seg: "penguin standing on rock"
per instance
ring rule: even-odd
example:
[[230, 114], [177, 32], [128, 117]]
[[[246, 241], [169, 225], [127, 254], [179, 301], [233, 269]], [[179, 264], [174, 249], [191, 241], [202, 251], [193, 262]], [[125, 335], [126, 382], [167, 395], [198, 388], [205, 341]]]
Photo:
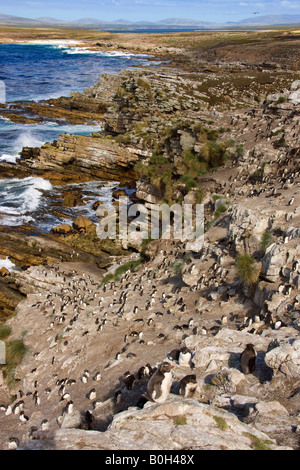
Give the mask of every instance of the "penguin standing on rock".
[[179, 355], [178, 362], [180, 366], [190, 366], [190, 368], [192, 364], [191, 361], [192, 357], [192, 353], [188, 348], [184, 347], [185, 348], [182, 348]]
[[132, 390], [134, 384], [135, 378], [134, 374], [132, 374], [128, 371], [124, 373], [123, 380], [125, 386], [128, 390]]
[[174, 366], [169, 363], [165, 361], [160, 364], [158, 369], [151, 377], [148, 383], [147, 388], [147, 396], [151, 401], [159, 403], [166, 401], [170, 391], [172, 383], [172, 374], [171, 370]]
[[255, 369], [256, 365], [256, 352], [254, 348], [253, 344], [249, 343], [248, 345], [247, 343], [245, 350], [241, 353], [240, 358], [240, 368], [241, 370], [245, 375], [253, 373]]
[[186, 398], [193, 396], [194, 392], [196, 391], [197, 385], [197, 381], [196, 376], [195, 374], [191, 374], [186, 376], [182, 378], [179, 384], [179, 394], [185, 397]]

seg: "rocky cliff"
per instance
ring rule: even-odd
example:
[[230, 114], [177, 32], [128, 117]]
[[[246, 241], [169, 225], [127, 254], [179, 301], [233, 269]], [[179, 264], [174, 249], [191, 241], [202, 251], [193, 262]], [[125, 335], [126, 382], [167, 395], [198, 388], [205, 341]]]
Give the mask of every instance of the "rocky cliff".
[[[299, 449], [300, 404], [299, 289], [299, 183], [299, 73], [291, 67], [270, 67], [262, 63], [220, 62], [205, 64], [202, 57], [196, 71], [166, 68], [126, 71], [114, 76], [102, 76], [94, 86], [84, 92], [85, 99], [106, 102], [102, 133], [90, 137], [64, 136], [40, 149], [23, 149], [20, 167], [36, 174], [61, 175], [62, 179], [81, 177], [132, 178], [136, 181], [137, 196], [147, 209], [160, 202], [204, 202], [205, 242], [198, 250], [188, 250], [186, 243], [179, 240], [153, 240], [134, 245], [125, 257], [110, 259], [109, 267], [93, 257], [70, 257], [78, 252], [67, 248], [60, 262], [46, 250], [39, 262], [31, 263], [29, 248], [27, 269], [17, 270], [9, 277], [23, 297], [14, 314], [1, 329], [7, 352], [7, 364], [2, 368], [0, 441], [2, 449], [157, 449], [161, 450], [246, 449]], [[170, 395], [164, 403], [145, 401], [145, 394], [151, 373], [165, 359], [174, 365]], [[256, 367], [250, 374], [241, 366], [240, 355], [250, 342], [256, 352]], [[194, 390], [182, 394], [181, 380], [192, 373], [197, 381]], [[66, 234], [53, 234], [57, 250], [64, 246]], [[189, 348], [190, 360], [184, 363], [179, 360], [181, 348]], [[3, 234], [3, 247], [13, 243], [12, 237]], [[37, 239], [39, 249], [43, 240]]]

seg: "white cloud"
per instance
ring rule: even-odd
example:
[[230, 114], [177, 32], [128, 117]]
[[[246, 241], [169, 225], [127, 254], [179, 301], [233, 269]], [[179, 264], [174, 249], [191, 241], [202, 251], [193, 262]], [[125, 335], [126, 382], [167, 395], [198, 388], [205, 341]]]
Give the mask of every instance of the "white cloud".
[[296, 9], [300, 9], [300, 3], [296, 3], [291, 1], [285, 0], [280, 2], [280, 5], [287, 8]]

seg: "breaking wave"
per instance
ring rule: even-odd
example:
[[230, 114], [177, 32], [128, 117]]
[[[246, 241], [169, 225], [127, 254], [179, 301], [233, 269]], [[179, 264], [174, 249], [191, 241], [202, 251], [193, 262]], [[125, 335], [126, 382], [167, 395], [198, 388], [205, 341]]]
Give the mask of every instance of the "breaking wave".
[[4, 225], [19, 225], [33, 220], [32, 213], [38, 209], [44, 194], [44, 192], [50, 191], [52, 187], [51, 183], [47, 180], [37, 177], [27, 177], [29, 178], [19, 179], [13, 178], [0, 181], [0, 222]]

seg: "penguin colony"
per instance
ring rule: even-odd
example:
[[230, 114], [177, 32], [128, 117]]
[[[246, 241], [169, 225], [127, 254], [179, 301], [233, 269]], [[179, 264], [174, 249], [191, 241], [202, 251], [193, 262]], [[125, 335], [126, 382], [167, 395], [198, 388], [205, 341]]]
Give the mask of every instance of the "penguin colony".
[[[115, 368], [134, 363], [137, 370], [134, 374], [128, 370], [122, 375], [114, 393], [114, 404], [122, 406], [123, 396], [138, 389], [142, 391], [139, 398], [133, 404], [142, 407], [147, 400], [159, 403], [166, 400], [171, 390], [185, 397], [192, 397], [197, 391], [197, 373], [183, 375], [174, 387], [172, 380], [172, 368], [177, 367], [193, 369], [193, 352], [184, 347], [170, 351], [159, 361], [157, 356], [154, 364], [139, 365], [139, 349], [149, 344], [149, 334], [154, 348], [164, 344], [168, 336], [174, 335], [178, 345], [186, 335], [214, 335], [225, 325], [236, 324], [240, 329], [256, 334], [262, 327], [278, 328], [278, 319], [240, 317], [237, 313], [231, 312], [217, 320], [203, 322], [202, 317], [210, 312], [206, 306], [204, 312], [196, 301], [200, 292], [213, 292], [222, 281], [226, 283], [228, 270], [217, 263], [211, 263], [211, 267], [201, 275], [195, 286], [169, 285], [164, 282], [174, 275], [173, 263], [181, 250], [174, 244], [167, 258], [163, 249], [157, 256], [157, 270], [150, 271], [146, 265], [137, 273], [125, 273], [119, 281], [113, 281], [103, 285], [91, 274], [83, 273], [79, 278], [77, 273], [57, 266], [36, 268], [36, 276], [43, 287], [52, 285], [45, 301], [39, 294], [28, 295], [32, 314], [43, 318], [44, 330], [40, 332], [46, 336], [52, 356], [47, 368], [49, 383], [43, 388], [36, 378], [40, 372], [39, 352], [35, 352], [36, 365], [27, 376], [27, 384], [33, 383], [31, 389], [19, 390], [19, 395], [13, 405], [2, 405], [0, 409], [8, 417], [17, 416], [21, 426], [31, 425], [31, 416], [35, 409], [43, 409], [47, 403], [54, 403], [54, 396], [58, 397], [60, 414], [56, 421], [60, 427], [65, 415], [71, 415], [78, 406], [74, 397], [83, 388], [88, 410], [85, 415], [86, 419], [80, 425], [91, 429], [93, 410], [104, 403], [101, 394], [103, 378]], [[72, 356], [75, 362], [81, 351], [87, 351], [90, 339], [102, 341], [108, 327], [115, 328], [122, 327], [123, 340], [111, 355], [113, 359], [90, 370], [83, 367], [80, 374], [66, 376], [60, 368], [62, 354], [67, 364]], [[240, 359], [240, 370], [245, 374], [255, 373], [256, 353], [248, 344]], [[235, 293], [235, 286], [230, 282], [230, 289], [225, 290], [221, 302], [226, 303]], [[49, 421], [46, 415], [37, 425], [38, 429], [49, 429]], [[76, 350], [73, 340], [74, 334], [81, 340]], [[14, 448], [17, 437], [10, 444], [10, 448]]]

